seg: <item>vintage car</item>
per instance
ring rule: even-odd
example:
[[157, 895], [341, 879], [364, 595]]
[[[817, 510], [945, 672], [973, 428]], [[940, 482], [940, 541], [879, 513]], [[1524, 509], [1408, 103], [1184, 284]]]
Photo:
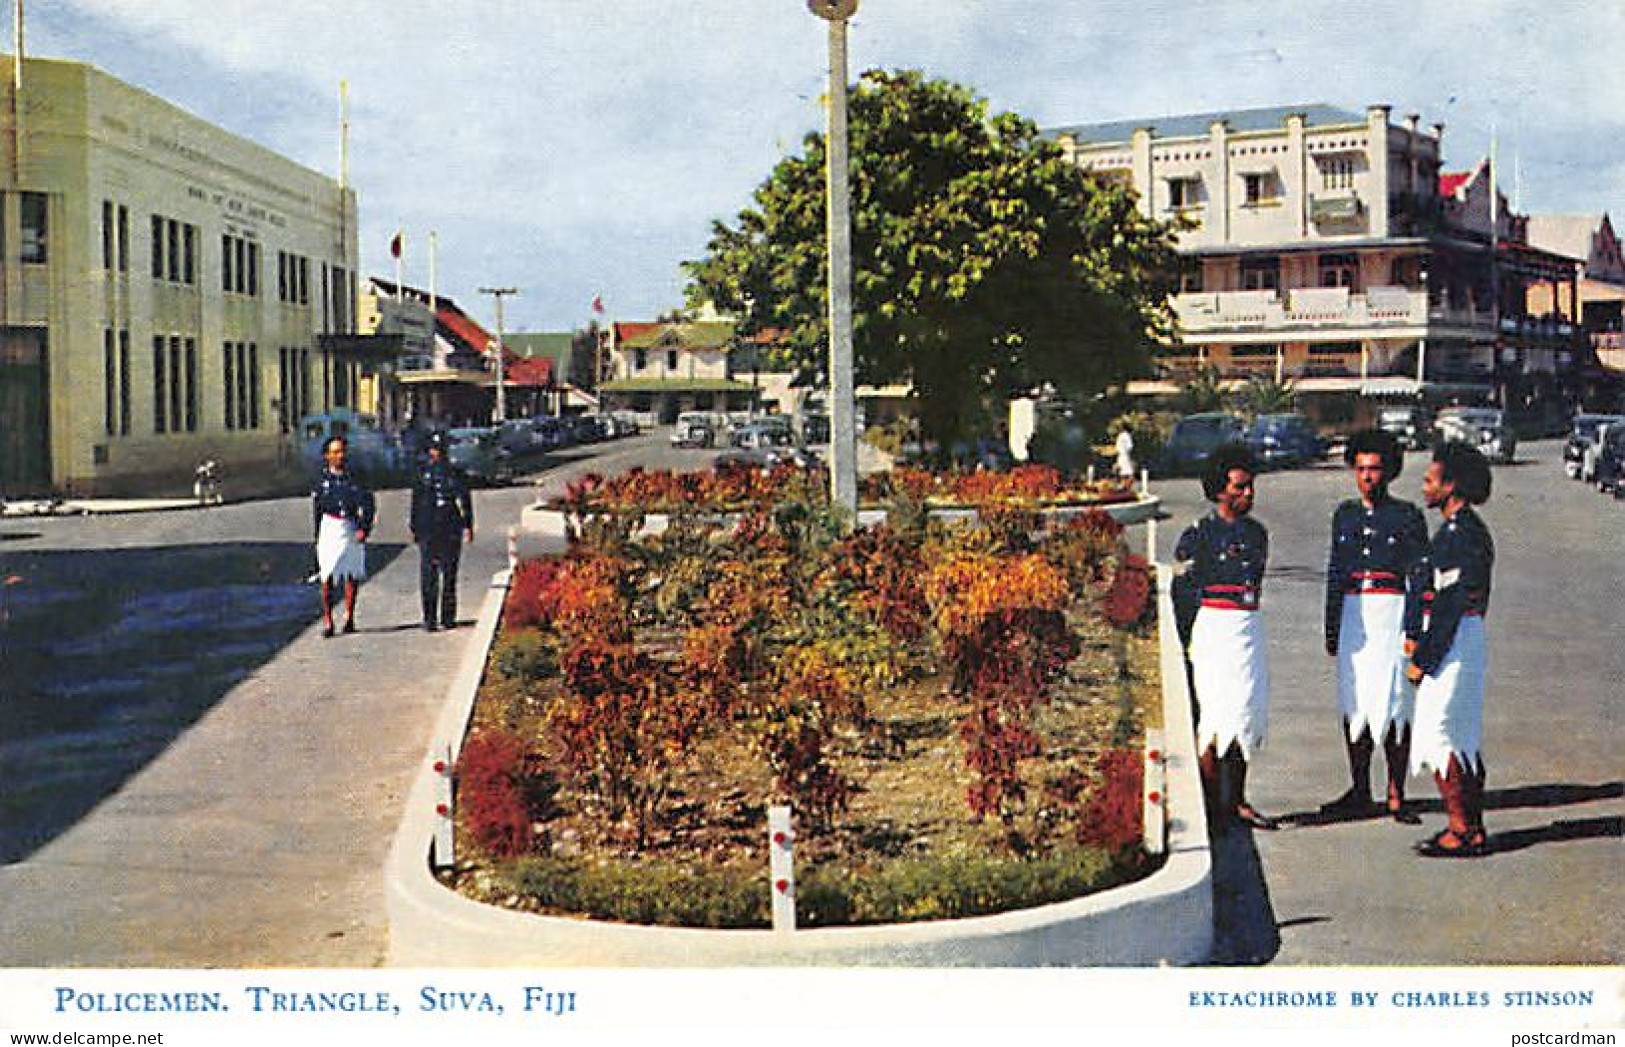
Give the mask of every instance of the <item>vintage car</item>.
[[1436, 446], [1449, 441], [1465, 442], [1476, 447], [1490, 460], [1502, 463], [1511, 462], [1514, 458], [1517, 440], [1511, 427], [1506, 425], [1503, 412], [1498, 408], [1454, 406], [1439, 411], [1434, 420], [1434, 441]]

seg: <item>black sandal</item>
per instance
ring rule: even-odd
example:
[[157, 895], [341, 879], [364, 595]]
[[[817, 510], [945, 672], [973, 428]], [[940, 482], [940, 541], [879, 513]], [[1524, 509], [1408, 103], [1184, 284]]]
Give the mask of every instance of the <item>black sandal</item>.
[[[1470, 832], [1465, 836], [1461, 836], [1446, 828], [1427, 840], [1416, 845], [1415, 850], [1421, 856], [1432, 858], [1479, 858], [1486, 852], [1487, 838], [1482, 832]], [[1455, 842], [1447, 845], [1446, 840]]]

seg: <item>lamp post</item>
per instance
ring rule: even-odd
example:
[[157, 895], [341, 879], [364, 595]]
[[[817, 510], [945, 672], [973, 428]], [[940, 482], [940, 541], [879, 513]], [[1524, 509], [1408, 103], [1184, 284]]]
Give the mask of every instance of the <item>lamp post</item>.
[[831, 502], [849, 511], [855, 520], [857, 505], [855, 406], [852, 335], [850, 204], [848, 180], [846, 23], [858, 8], [858, 0], [806, 0], [809, 11], [829, 22], [829, 78], [826, 146], [827, 230], [829, 253], [829, 318], [831, 455]]
[[493, 295], [495, 302], [497, 336], [496, 343], [496, 370], [495, 423], [499, 424], [506, 421], [505, 376], [503, 314], [503, 301], [505, 296], [518, 294], [517, 289], [510, 287], [481, 287], [480, 293]]

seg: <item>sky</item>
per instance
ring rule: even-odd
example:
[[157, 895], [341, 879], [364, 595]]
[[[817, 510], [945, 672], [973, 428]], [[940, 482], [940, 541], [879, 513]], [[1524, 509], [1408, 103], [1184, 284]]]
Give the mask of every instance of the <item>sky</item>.
[[[611, 320], [651, 319], [684, 303], [682, 262], [702, 257], [714, 221], [732, 221], [776, 163], [822, 125], [828, 54], [825, 25], [796, 0], [225, 0], [26, 0], [26, 52], [85, 62], [333, 178], [339, 173], [340, 82], [348, 83], [349, 177], [359, 196], [362, 271], [394, 279], [389, 239], [403, 229], [405, 280], [428, 286], [428, 233], [436, 232], [438, 287], [489, 328], [495, 308], [480, 286], [515, 286], [504, 324], [509, 331], [567, 330], [584, 326], [599, 295]], [[1504, 186], [1525, 212], [1625, 214], [1625, 4], [1615, 0], [1243, 0], [863, 0], [850, 26], [850, 70], [911, 68], [969, 86], [996, 111], [1016, 111], [1042, 127], [1264, 106], [1322, 102], [1360, 112], [1379, 102], [1445, 125], [1446, 169], [1468, 169], [1497, 141]], [[5, 44], [11, 50], [11, 4], [4, 5]]]

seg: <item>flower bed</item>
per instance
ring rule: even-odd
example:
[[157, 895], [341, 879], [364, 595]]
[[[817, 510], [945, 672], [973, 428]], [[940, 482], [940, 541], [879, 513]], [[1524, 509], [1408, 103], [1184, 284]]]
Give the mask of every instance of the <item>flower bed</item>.
[[766, 805], [788, 801], [797, 813], [798, 921], [804, 926], [958, 917], [1042, 904], [1120, 883], [1151, 870], [1139, 847], [1142, 710], [1155, 707], [1155, 650], [1144, 625], [1150, 589], [1144, 563], [1123, 550], [1119, 527], [1101, 513], [1042, 527], [1033, 512], [1011, 507], [976, 526], [904, 520], [842, 536], [831, 515], [806, 500], [746, 512], [729, 528], [685, 513], [662, 535], [635, 542], [626, 526], [592, 526], [568, 555], [520, 565], [459, 767], [459, 833], [482, 856], [449, 876], [467, 894], [519, 908], [686, 926], [766, 926], [769, 906], [764, 848]]
[[[680, 473], [635, 469], [611, 478], [588, 474], [569, 487], [565, 495], [553, 501], [553, 508], [573, 513], [673, 513], [687, 511], [726, 513], [789, 500], [815, 505], [827, 500], [827, 481], [822, 472], [781, 465], [770, 470], [739, 468]], [[864, 477], [859, 494], [861, 508], [885, 507], [901, 500], [920, 502], [936, 508], [969, 508], [1012, 502], [1042, 508], [1116, 504], [1134, 501], [1138, 495], [1132, 482], [1114, 478], [1090, 482], [1068, 481], [1055, 468], [1042, 465], [1021, 465], [1007, 472], [937, 473], [902, 467]]]

